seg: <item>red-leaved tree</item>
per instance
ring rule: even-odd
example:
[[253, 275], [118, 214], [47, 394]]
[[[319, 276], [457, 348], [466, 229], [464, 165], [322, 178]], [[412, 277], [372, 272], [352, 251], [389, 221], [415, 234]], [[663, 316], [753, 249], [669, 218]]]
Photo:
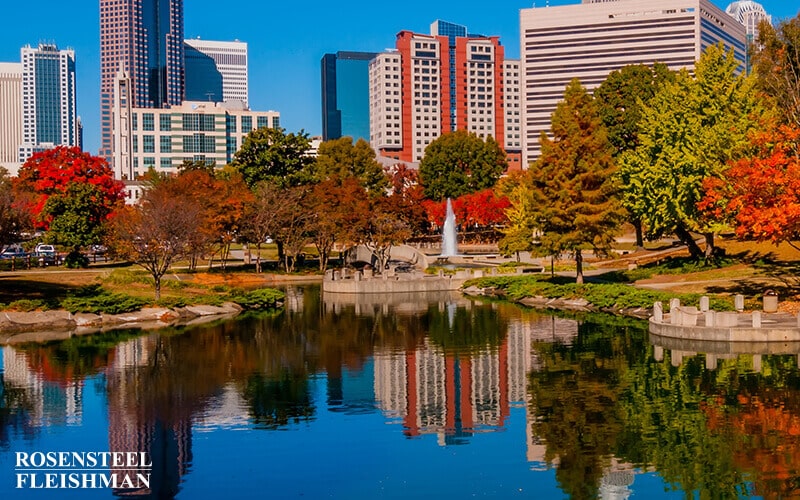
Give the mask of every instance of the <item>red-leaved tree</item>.
[[732, 164], [722, 179], [708, 179], [704, 184], [706, 195], [697, 206], [707, 217], [732, 223], [738, 237], [778, 243], [785, 242], [800, 250], [800, 142], [800, 129], [796, 126], [779, 126], [754, 136], [757, 153]]
[[21, 167], [14, 187], [21, 192], [31, 194], [30, 209], [36, 219], [37, 228], [48, 229], [51, 219], [47, 217], [39, 217], [49, 197], [55, 194], [66, 194], [70, 185], [74, 183], [84, 183], [93, 185], [102, 196], [96, 201], [105, 208], [105, 213], [111, 213], [123, 196], [124, 184], [113, 179], [113, 172], [104, 159], [82, 151], [76, 147], [57, 146], [56, 148], [34, 154]]

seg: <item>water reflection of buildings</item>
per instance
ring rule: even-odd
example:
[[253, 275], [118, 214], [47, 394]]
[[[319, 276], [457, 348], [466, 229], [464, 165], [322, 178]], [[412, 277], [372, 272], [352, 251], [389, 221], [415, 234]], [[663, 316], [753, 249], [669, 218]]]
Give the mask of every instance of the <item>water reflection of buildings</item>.
[[[108, 422], [109, 452], [145, 452], [152, 462], [151, 479], [151, 489], [125, 490], [115, 490], [116, 495], [129, 495], [156, 498], [171, 498], [178, 493], [181, 479], [188, 471], [188, 465], [191, 461], [191, 420], [187, 418], [163, 418], [156, 409], [141, 405], [145, 401], [154, 401], [146, 393], [155, 390], [142, 375], [143, 369], [152, 370], [160, 353], [157, 344], [160, 340], [156, 334], [136, 338], [117, 345], [114, 358], [106, 370], [108, 402]], [[112, 471], [120, 475], [130, 471], [121, 469]]]
[[[464, 443], [465, 439], [477, 432], [502, 428], [512, 406], [524, 407], [529, 412], [526, 386], [527, 374], [539, 365], [532, 343], [539, 341], [554, 341], [568, 343], [578, 334], [576, 321], [548, 317], [512, 320], [500, 346], [466, 354], [444, 352], [428, 340], [412, 350], [404, 352], [376, 350], [374, 391], [380, 409], [389, 416], [402, 421], [407, 435], [436, 434], [441, 445]], [[533, 461], [544, 457], [544, 447], [528, 431], [528, 458]]]
[[2, 349], [2, 369], [4, 385], [25, 390], [30, 405], [27, 409], [27, 425], [34, 428], [38, 428], [56, 425], [79, 426], [82, 422], [83, 381], [70, 379], [66, 380], [52, 372], [48, 364], [44, 363], [37, 371], [27, 353], [5, 345]]

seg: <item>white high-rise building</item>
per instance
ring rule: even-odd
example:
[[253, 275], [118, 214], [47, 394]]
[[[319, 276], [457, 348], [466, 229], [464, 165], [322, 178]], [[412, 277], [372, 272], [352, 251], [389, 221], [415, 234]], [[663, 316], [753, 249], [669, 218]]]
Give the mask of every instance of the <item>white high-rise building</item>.
[[200, 101], [229, 102], [235, 100], [241, 101], [248, 107], [248, 43], [236, 41], [213, 41], [197, 39], [186, 39], [184, 43], [185, 81], [185, 100], [190, 101]]
[[703, 51], [709, 46], [722, 42], [727, 49], [732, 49], [744, 72], [746, 60], [746, 28], [708, 0], [614, 0], [570, 5], [522, 9], [520, 13], [521, 81], [523, 130], [523, 166], [540, 156], [540, 133], [550, 132], [551, 116], [572, 78], [578, 78], [584, 87], [591, 91], [601, 84], [611, 72], [631, 64], [665, 63], [670, 69], [693, 68]]
[[179, 105], [159, 109], [149, 108], [137, 108], [132, 106], [131, 80], [126, 72], [120, 70], [117, 75], [114, 93], [114, 130], [113, 137], [115, 178], [123, 180], [134, 180], [152, 167], [160, 172], [176, 172], [184, 161], [201, 161], [221, 167], [229, 163], [250, 132], [258, 128], [280, 128], [280, 113], [275, 111], [251, 111], [238, 100], [225, 103], [184, 101]]
[[751, 0], [741, 0], [730, 3], [725, 11], [746, 27], [747, 35], [750, 42], [758, 36], [758, 25], [763, 19], [771, 24], [771, 16], [767, 14], [763, 6], [760, 4]]
[[21, 63], [0, 63], [0, 166], [8, 170], [11, 175], [15, 175], [19, 168], [18, 155], [18, 148], [22, 141], [23, 104], [22, 99], [22, 81], [23, 67]]
[[[520, 83], [521, 79], [520, 60], [506, 59], [503, 63], [503, 85], [505, 125], [504, 129], [505, 135], [505, 148], [506, 152], [515, 154], [509, 154], [509, 170], [516, 170], [520, 169], [519, 158], [522, 148], [522, 128]], [[518, 164], [511, 164], [511, 160], [516, 160]]]
[[40, 44], [35, 48], [28, 46], [21, 49], [21, 60], [23, 68], [22, 86], [23, 96], [23, 135], [19, 150], [18, 162], [23, 163], [34, 152], [58, 145], [75, 146], [80, 144], [80, 130], [76, 109], [76, 92], [75, 55], [73, 49], [59, 50], [55, 44]]

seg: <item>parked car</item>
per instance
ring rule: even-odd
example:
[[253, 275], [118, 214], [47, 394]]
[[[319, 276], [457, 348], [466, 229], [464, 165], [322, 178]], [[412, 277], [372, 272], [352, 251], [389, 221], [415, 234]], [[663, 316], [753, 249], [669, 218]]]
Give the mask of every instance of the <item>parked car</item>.
[[0, 255], [0, 259], [24, 258], [28, 255], [20, 245], [13, 244], [6, 247]]
[[54, 246], [47, 244], [38, 244], [35, 248], [34, 255], [39, 261], [41, 263], [45, 265], [57, 263], [57, 254]]

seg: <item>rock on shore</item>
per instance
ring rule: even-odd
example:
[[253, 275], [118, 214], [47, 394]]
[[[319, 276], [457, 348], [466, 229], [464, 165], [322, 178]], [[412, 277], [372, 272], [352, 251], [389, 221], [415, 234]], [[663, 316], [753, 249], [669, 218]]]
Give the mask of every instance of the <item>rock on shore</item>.
[[159, 328], [176, 324], [193, 323], [200, 319], [215, 319], [219, 317], [234, 316], [242, 311], [242, 307], [230, 301], [220, 306], [202, 305], [188, 306], [174, 309], [160, 308], [144, 308], [138, 311], [120, 314], [108, 314], [72, 313], [64, 311], [0, 312], [0, 344], [63, 339], [76, 334], [87, 334], [122, 328]]

